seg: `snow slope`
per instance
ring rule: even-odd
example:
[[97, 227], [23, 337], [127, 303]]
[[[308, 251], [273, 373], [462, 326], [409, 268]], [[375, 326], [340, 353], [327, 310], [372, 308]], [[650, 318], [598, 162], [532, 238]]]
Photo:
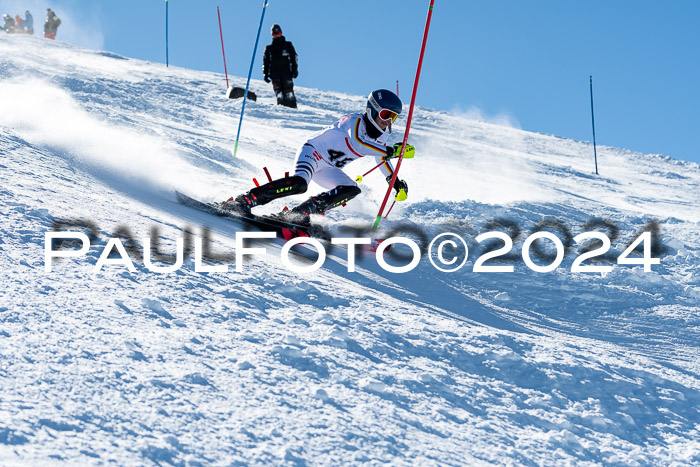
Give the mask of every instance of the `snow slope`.
[[[610, 147], [599, 147], [600, 176], [593, 175], [590, 144], [482, 122], [418, 107], [410, 135], [418, 156], [404, 162], [400, 173], [410, 184], [410, 200], [394, 208], [384, 227], [420, 230], [430, 239], [445, 231], [460, 233], [470, 244], [469, 263], [455, 274], [438, 271], [424, 258], [412, 272], [394, 275], [381, 269], [371, 255], [359, 260], [357, 272], [347, 272], [346, 250], [336, 249], [316, 274], [293, 274], [280, 261], [281, 242], [266, 242], [268, 254], [246, 262], [242, 272], [196, 273], [191, 256], [176, 273], [161, 275], [144, 268], [142, 238], [159, 237], [160, 250], [170, 255], [185, 230], [200, 235], [209, 227], [215, 254], [232, 255], [240, 225], [177, 205], [171, 191], [176, 188], [206, 200], [221, 200], [248, 188], [266, 165], [275, 177], [291, 169], [295, 150], [306, 138], [348, 111], [363, 109], [364, 97], [298, 87], [299, 110], [276, 107], [270, 87], [259, 80], [251, 83], [259, 101], [248, 103], [237, 159], [231, 153], [241, 102], [223, 99], [223, 75], [154, 64], [32, 37], [0, 36], [0, 271], [0, 465], [56, 464], [180, 465], [393, 463], [419, 465], [688, 465], [700, 463], [700, 207], [699, 165]], [[591, 219], [605, 219], [620, 230], [612, 249], [616, 255], [652, 220], [659, 221], [662, 262], [647, 273], [639, 266], [616, 266], [608, 275], [570, 272], [579, 246], [574, 246], [556, 271], [540, 274], [515, 261], [513, 273], [473, 273], [478, 233], [494, 230], [492, 221], [517, 226], [524, 234], [515, 242], [514, 255], [537, 222], [558, 219], [576, 236]], [[58, 221], [92, 226], [96, 237], [86, 257], [63, 259], [44, 272], [44, 235]], [[330, 226], [371, 222], [386, 185], [380, 176], [367, 176], [359, 199], [317, 221]], [[111, 264], [95, 275], [91, 272], [110, 237], [124, 237], [137, 271]], [[352, 175], [368, 171], [371, 163], [360, 160], [345, 170]], [[279, 201], [260, 210], [269, 213], [284, 206]]]

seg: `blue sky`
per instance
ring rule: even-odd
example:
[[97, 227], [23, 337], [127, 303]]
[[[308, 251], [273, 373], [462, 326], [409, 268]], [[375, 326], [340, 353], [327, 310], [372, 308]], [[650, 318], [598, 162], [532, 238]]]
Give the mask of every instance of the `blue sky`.
[[[700, 27], [700, 2], [694, 0], [654, 1], [590, 1], [586, 2], [493, 0], [472, 1], [436, 0], [417, 100], [418, 105], [483, 117], [487, 121], [508, 122], [523, 129], [591, 141], [589, 75], [593, 75], [597, 143], [700, 162], [697, 135], [700, 131]], [[399, 79], [402, 100], [409, 101], [429, 1], [423, 0], [337, 2], [325, 0], [269, 0], [252, 78], [261, 79], [261, 51], [270, 40], [270, 26], [277, 21], [299, 52], [299, 86], [363, 94], [380, 87], [394, 88]], [[157, 0], [90, 1], [86, 0], [0, 1], [0, 10], [13, 14], [32, 8], [37, 23], [43, 23], [46, 7], [52, 7], [64, 21], [57, 39], [145, 60], [165, 62], [165, 1]], [[216, 7], [221, 9], [229, 75], [247, 76], [263, 1], [169, 0], [170, 25], [169, 58], [172, 65], [223, 73]]]

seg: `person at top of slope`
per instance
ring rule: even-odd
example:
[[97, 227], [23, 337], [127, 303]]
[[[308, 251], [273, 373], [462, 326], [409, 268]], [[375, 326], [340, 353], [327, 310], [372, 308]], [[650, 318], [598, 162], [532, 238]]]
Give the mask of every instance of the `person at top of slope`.
[[56, 36], [57, 30], [61, 23], [61, 21], [51, 9], [47, 7], [47, 18], [44, 25], [44, 37], [48, 39], [55, 40]]
[[[387, 89], [378, 89], [369, 94], [365, 111], [345, 115], [328, 128], [304, 143], [297, 153], [294, 175], [269, 182], [228, 200], [222, 204], [222, 208], [248, 215], [255, 206], [263, 205], [279, 198], [306, 192], [312, 180], [328, 190], [310, 198], [292, 209], [281, 213], [281, 218], [296, 224], [309, 225], [311, 214], [320, 214], [345, 203], [358, 195], [361, 191], [356, 182], [341, 170], [349, 163], [359, 158], [374, 156], [377, 164], [383, 163], [380, 167], [389, 184], [395, 171], [389, 159], [400, 151], [401, 143], [387, 147], [386, 142], [392, 126], [402, 109], [402, 104], [397, 95]], [[396, 191], [396, 200], [401, 201], [407, 199], [408, 183], [397, 178], [393, 187]], [[407, 144], [403, 157], [410, 158], [414, 156], [415, 148]]]
[[263, 57], [263, 65], [262, 69], [265, 83], [272, 81], [273, 89], [276, 95], [278, 105], [283, 105], [292, 108], [297, 108], [297, 103], [294, 91], [293, 80], [298, 77], [298, 56], [292, 43], [286, 39], [282, 32], [281, 27], [277, 24], [273, 24], [271, 29], [272, 43], [266, 46]]
[[7, 14], [3, 14], [2, 17], [4, 21], [4, 25], [0, 28], [1, 29], [8, 33], [14, 33], [15, 31], [15, 21], [11, 16]]
[[20, 23], [18, 22], [16, 26], [17, 31], [15, 32], [20, 32], [28, 34], [33, 35], [34, 31], [33, 26], [33, 18], [30, 12], [27, 9], [25, 12], [25, 19]]

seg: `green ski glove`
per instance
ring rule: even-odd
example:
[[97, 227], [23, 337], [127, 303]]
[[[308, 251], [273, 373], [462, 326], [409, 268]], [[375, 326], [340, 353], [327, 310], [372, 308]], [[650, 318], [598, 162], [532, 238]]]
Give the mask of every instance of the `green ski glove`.
[[[393, 188], [397, 191], [395, 198], [396, 201], [403, 201], [407, 199], [407, 195], [408, 189], [407, 184], [405, 180], [401, 180], [397, 178], [395, 182]], [[392, 174], [386, 177], [387, 183], [391, 183]]]
[[[400, 154], [402, 143], [396, 143], [392, 146], [387, 147], [387, 154], [388, 158], [398, 157]], [[409, 159], [414, 157], [415, 153], [415, 147], [407, 144], [404, 153], [404, 158]]]

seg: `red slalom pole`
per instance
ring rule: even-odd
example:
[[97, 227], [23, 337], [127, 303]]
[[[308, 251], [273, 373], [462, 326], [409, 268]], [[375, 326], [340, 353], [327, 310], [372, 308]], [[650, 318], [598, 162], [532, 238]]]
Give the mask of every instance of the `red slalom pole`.
[[387, 191], [375, 221], [371, 230], [376, 230], [382, 218], [382, 214], [393, 188], [403, 159], [411, 124], [417, 90], [423, 59], [431, 18], [434, 5], [434, 0], [430, 0], [430, 2], [421, 48], [416, 74], [405, 132], [397, 165], [392, 177]]
[[228, 90], [229, 84], [227, 75], [226, 58], [225, 60], [224, 44], [222, 30], [220, 15], [219, 6], [217, 6], [217, 11], [219, 26], [220, 31], [221, 43], [223, 59], [225, 73], [226, 79], [226, 84]]

